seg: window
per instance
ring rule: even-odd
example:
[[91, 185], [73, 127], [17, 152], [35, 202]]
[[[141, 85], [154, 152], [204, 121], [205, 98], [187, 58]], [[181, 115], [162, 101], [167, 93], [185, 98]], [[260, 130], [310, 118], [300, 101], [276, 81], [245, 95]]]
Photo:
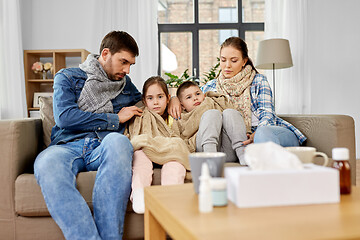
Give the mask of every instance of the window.
[[159, 47], [160, 51], [159, 55], [160, 61], [159, 68], [159, 72], [163, 77], [165, 72], [170, 72], [175, 75], [179, 76], [188, 68], [191, 75], [201, 79], [204, 73], [217, 63], [217, 58], [219, 55], [219, 48], [222, 42], [227, 38], [231, 36], [239, 36], [245, 40], [248, 45], [250, 58], [254, 61], [256, 56], [258, 42], [262, 40], [264, 35], [264, 14], [265, 0], [158, 0], [158, 11]]
[[[236, 23], [237, 21], [237, 8], [233, 7], [231, 8], [219, 8], [219, 22], [225, 23], [227, 22]], [[225, 41], [228, 37], [233, 36], [238, 36], [238, 30], [234, 29], [228, 29], [224, 30], [219, 30], [219, 43], [221, 43]]]

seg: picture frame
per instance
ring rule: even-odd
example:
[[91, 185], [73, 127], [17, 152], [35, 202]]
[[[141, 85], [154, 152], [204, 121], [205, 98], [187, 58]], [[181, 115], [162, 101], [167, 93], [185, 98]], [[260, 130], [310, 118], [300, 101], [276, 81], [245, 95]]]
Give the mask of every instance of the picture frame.
[[39, 98], [42, 97], [53, 97], [53, 92], [34, 92], [33, 103], [33, 107], [35, 108], [39, 108], [40, 106]]

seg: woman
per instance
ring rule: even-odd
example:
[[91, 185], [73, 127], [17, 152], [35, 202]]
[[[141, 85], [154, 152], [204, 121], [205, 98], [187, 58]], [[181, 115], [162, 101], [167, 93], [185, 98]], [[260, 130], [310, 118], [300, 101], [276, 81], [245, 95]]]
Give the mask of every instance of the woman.
[[[258, 73], [248, 55], [247, 45], [240, 37], [230, 37], [221, 45], [220, 52], [220, 64], [221, 72], [218, 78], [210, 81], [201, 88], [203, 92], [212, 91], [218, 92], [227, 96], [242, 114], [246, 126], [248, 138], [243, 144], [258, 143], [270, 141], [274, 142], [282, 146], [297, 146], [302, 144], [307, 139], [302, 133], [291, 124], [276, 116], [273, 105], [271, 88], [265, 76]], [[178, 115], [178, 109], [176, 101], [171, 101], [169, 107], [169, 113], [176, 118]]]

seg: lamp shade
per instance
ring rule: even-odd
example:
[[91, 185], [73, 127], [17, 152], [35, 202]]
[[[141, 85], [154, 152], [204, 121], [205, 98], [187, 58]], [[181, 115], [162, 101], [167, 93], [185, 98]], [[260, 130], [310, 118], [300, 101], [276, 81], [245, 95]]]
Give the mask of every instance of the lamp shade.
[[268, 39], [260, 42], [259, 44], [255, 67], [261, 69], [279, 69], [291, 67], [293, 66], [292, 58], [290, 48], [289, 41], [285, 39]]

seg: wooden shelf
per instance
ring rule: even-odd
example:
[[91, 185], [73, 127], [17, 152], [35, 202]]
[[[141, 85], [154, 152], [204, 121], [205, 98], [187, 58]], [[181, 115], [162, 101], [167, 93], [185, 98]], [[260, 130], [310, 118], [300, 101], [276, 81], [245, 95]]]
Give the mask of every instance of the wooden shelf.
[[53, 83], [54, 80], [52, 79], [29, 79], [28, 82], [37, 83]]
[[[90, 52], [84, 49], [50, 49], [46, 50], [24, 50], [24, 59], [25, 77], [26, 97], [28, 116], [30, 116], [30, 111], [39, 110], [39, 107], [33, 107], [33, 103], [34, 93], [43, 92], [53, 92], [53, 78], [56, 72], [57, 72], [61, 69], [74, 66], [68, 66], [72, 64], [70, 63], [77, 65], [85, 61]], [[39, 61], [43, 63], [50, 62], [53, 66], [53, 70], [51, 74], [49, 72], [47, 75], [50, 79], [42, 79], [39, 74], [34, 73], [31, 68], [34, 63]]]

